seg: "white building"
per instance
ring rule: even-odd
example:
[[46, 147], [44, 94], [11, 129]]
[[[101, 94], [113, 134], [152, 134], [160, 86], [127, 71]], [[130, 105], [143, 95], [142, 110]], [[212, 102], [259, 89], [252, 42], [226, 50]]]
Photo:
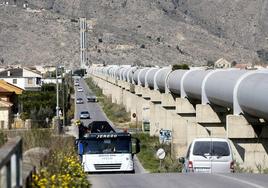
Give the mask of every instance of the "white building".
[[25, 90], [37, 91], [41, 89], [41, 82], [42, 74], [37, 71], [31, 70], [27, 68], [10, 68], [0, 72], [0, 79], [5, 80], [5, 81], [14, 85]]
[[[56, 84], [57, 83], [56, 78], [44, 78], [43, 80], [42, 78], [42, 82], [41, 80], [42, 84], [50, 84], [51, 83]], [[58, 78], [58, 83], [61, 84], [62, 83], [62, 79], [60, 78]]]
[[44, 75], [45, 74], [48, 72], [55, 72], [56, 68], [55, 66], [40, 66], [36, 65], [35, 67], [37, 71], [38, 71], [42, 74]]
[[217, 68], [231, 68], [231, 63], [226, 60], [227, 59], [222, 58], [218, 59], [214, 64], [214, 67]]

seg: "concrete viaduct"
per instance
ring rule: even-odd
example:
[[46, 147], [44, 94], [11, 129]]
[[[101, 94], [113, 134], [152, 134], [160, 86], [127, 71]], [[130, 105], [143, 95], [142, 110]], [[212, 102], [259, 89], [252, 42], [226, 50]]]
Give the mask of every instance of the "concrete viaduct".
[[228, 69], [206, 70], [201, 68], [197, 68], [188, 70], [176, 70], [172, 71], [171, 67], [155, 68], [157, 67], [132, 67], [127, 65], [123, 66], [112, 65], [110, 66], [93, 66], [89, 68], [89, 73], [95, 83], [103, 90], [103, 94], [112, 98], [113, 103], [122, 104], [127, 108], [127, 112], [136, 113], [139, 121], [150, 121], [150, 136], [158, 136], [160, 129], [172, 130], [172, 145], [173, 151], [176, 156], [185, 156], [187, 147], [195, 137], [219, 137], [228, 138], [231, 142], [235, 159], [242, 167], [257, 170], [257, 168], [268, 168], [268, 71]]

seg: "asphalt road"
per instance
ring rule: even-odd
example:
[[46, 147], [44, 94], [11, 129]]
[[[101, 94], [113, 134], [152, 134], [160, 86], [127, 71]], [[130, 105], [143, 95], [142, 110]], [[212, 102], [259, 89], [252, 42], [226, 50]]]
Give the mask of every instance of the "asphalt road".
[[[86, 96], [91, 95], [95, 95], [92, 91], [88, 86], [84, 80], [85, 79], [79, 79], [79, 86], [75, 86], [75, 102], [77, 98], [82, 98], [84, 102], [83, 104], [75, 104], [75, 119], [80, 119], [80, 112], [83, 111], [88, 111], [90, 114], [91, 119], [81, 119], [81, 121], [85, 124], [83, 125], [87, 125], [93, 121], [108, 121], [112, 126], [113, 124], [112, 123], [107, 117], [100, 106], [99, 103], [95, 102], [87, 102]], [[146, 172], [142, 166], [137, 158], [135, 156], [134, 161], [135, 166], [134, 166], [136, 174], [137, 173], [146, 173]], [[76, 138], [78, 135], [78, 129], [74, 126], [69, 129], [69, 134], [71, 134], [75, 136]], [[78, 87], [82, 87], [83, 88], [83, 92], [78, 92], [77, 89]], [[115, 129], [117, 131], [121, 131], [116, 129]]]
[[267, 175], [251, 174], [192, 174], [170, 173], [162, 173], [160, 174], [133, 174], [135, 175], [128, 174], [90, 175], [89, 179], [93, 185], [92, 188], [175, 188], [179, 187], [184, 188], [267, 188], [268, 184]]
[[[190, 188], [268, 188], [268, 175], [256, 174], [191, 174], [171, 173], [151, 174], [146, 172], [143, 168], [139, 162], [137, 158], [135, 158], [135, 174], [92, 174], [88, 175], [88, 178], [92, 184], [92, 188], [171, 188], [175, 187]], [[83, 104], [76, 104], [76, 119], [79, 119], [79, 115], [81, 111], [88, 110], [92, 119], [82, 120], [86, 126], [91, 122], [95, 120], [108, 120], [98, 103], [87, 102], [86, 97], [87, 95], [91, 95], [93, 94], [83, 79], [79, 79], [80, 87], [84, 88], [84, 92], [77, 92], [77, 85], [76, 88], [76, 97], [80, 97], [83, 98], [84, 102]]]
[[[75, 119], [79, 119], [80, 112], [83, 111], [88, 111], [90, 114], [91, 119], [84, 119], [80, 120], [85, 124], [83, 125], [88, 125], [90, 122], [95, 121], [99, 121], [108, 120], [106, 116], [103, 112], [101, 108], [98, 103], [94, 102], [87, 102], [87, 100], [86, 96], [90, 95], [94, 95], [94, 94], [88, 87], [83, 78], [79, 79], [79, 86], [75, 86], [75, 94], [76, 98], [82, 98], [84, 102], [83, 104], [76, 104], [75, 115]], [[78, 92], [77, 89], [78, 87], [82, 87], [83, 88], [83, 92]]]

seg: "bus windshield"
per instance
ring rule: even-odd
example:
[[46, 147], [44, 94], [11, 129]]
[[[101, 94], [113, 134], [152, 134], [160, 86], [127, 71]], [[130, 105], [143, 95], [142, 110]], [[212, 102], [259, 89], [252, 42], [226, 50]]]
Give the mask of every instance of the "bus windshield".
[[86, 154], [94, 154], [121, 153], [131, 153], [131, 140], [129, 137], [125, 138], [121, 138], [116, 137], [118, 138], [112, 138], [94, 139], [90, 139], [83, 142], [83, 153]]

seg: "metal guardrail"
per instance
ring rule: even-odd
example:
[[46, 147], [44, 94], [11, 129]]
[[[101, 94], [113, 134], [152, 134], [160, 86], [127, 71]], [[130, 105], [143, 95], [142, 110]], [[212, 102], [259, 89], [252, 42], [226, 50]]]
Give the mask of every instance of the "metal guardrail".
[[8, 140], [0, 149], [0, 187], [3, 188], [18, 187], [22, 187], [22, 141], [21, 137], [16, 137]]

